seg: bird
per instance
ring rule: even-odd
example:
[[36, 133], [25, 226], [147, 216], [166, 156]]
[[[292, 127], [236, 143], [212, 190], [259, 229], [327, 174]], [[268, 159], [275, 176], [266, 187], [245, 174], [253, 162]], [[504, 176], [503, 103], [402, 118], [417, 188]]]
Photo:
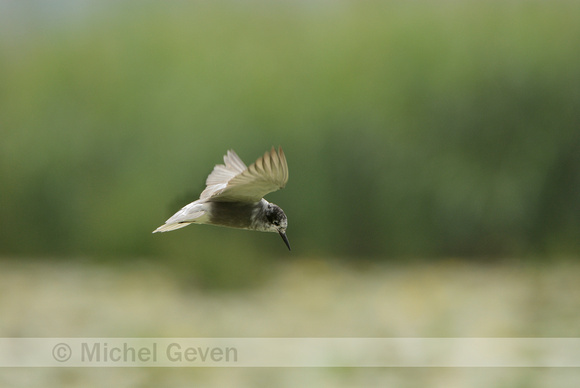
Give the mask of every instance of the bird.
[[225, 163], [216, 165], [206, 180], [206, 187], [201, 194], [199, 199], [186, 205], [169, 218], [165, 223], [153, 231], [153, 233], [172, 231], [193, 224], [205, 224], [265, 232], [277, 232], [282, 238], [287, 247], [291, 250], [286, 231], [288, 225], [287, 216], [279, 206], [269, 202], [263, 198], [266, 194], [284, 188], [288, 180], [288, 167], [285, 155], [281, 147], [277, 150], [273, 147], [248, 167], [233, 150], [229, 149], [223, 159]]

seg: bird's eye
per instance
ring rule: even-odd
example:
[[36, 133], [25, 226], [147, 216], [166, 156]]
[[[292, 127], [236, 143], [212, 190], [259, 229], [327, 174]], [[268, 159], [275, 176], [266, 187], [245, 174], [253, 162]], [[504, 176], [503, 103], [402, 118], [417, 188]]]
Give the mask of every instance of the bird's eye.
[[278, 225], [280, 224], [278, 220], [276, 220], [272, 223], [276, 226], [280, 226]]

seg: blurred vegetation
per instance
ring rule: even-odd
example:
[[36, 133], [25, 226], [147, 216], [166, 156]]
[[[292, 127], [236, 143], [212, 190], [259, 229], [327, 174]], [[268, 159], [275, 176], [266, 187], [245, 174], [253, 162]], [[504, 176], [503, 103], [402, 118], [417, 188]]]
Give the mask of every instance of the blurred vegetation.
[[[578, 255], [580, 250], [580, 6], [577, 2], [319, 2], [251, 2], [101, 3], [73, 21], [49, 23], [30, 5], [5, 7], [0, 34], [0, 255], [7, 256], [161, 257], [180, 270], [195, 267], [204, 277], [221, 277], [225, 267], [238, 278], [253, 276], [273, 257], [336, 255], [343, 258], [482, 257]], [[293, 252], [289, 254], [277, 235], [195, 226], [167, 234], [151, 235], [151, 231], [182, 206], [198, 197], [206, 177], [228, 148], [234, 148], [248, 165], [272, 145], [285, 148], [291, 175], [286, 189], [266, 197], [286, 210]]]

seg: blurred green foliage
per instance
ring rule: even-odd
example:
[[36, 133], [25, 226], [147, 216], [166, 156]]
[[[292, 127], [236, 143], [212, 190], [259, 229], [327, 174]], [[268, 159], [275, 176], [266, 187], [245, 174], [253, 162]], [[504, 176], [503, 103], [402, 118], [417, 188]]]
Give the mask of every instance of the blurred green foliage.
[[287, 211], [293, 255], [332, 255], [346, 258], [371, 257], [554, 255], [580, 254], [580, 4], [575, 2], [318, 2], [237, 2], [105, 3], [75, 23], [36, 24], [33, 19], [15, 20], [0, 27], [0, 255], [82, 255], [90, 257], [164, 257], [179, 268], [195, 265], [214, 277], [227, 265], [241, 277], [253, 275], [273, 256], [289, 257], [278, 235], [195, 226], [167, 234], [150, 235], [152, 230], [203, 190], [205, 178], [227, 149], [234, 148], [248, 165], [272, 145], [282, 145], [288, 157], [291, 177], [286, 189], [266, 197]]

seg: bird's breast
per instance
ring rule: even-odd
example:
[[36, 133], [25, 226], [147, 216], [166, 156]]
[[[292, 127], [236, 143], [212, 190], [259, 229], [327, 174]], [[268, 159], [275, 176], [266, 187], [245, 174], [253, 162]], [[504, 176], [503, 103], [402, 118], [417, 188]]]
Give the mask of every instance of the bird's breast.
[[234, 228], [249, 229], [256, 229], [255, 220], [257, 214], [261, 208], [260, 203], [230, 202], [210, 202], [209, 220], [209, 224]]

